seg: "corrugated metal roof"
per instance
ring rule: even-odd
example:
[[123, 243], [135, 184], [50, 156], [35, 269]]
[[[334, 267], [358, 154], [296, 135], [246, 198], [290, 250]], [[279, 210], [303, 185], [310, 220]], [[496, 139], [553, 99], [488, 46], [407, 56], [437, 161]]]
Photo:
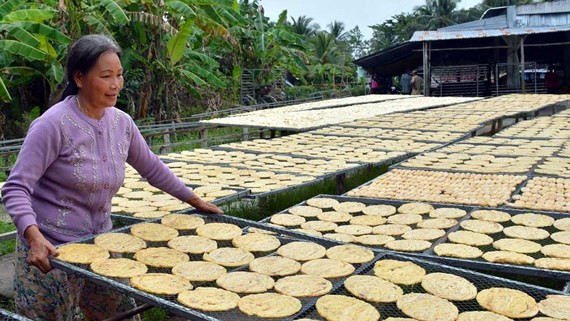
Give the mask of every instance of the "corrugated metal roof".
[[470, 30], [495, 29], [507, 28], [508, 26], [506, 15], [501, 15], [493, 17], [454, 25], [438, 29], [438, 31], [443, 32], [452, 32]]
[[519, 15], [545, 14], [558, 13], [565, 13], [570, 11], [570, 0], [560, 0], [556, 1], [539, 3], [535, 3], [524, 5], [520, 5], [516, 6], [516, 14]]
[[481, 38], [509, 36], [534, 34], [558, 32], [570, 31], [570, 25], [565, 26], [530, 28], [513, 28], [497, 29], [475, 30], [468, 30], [448, 32], [434, 31], [416, 31], [408, 42], [432, 41], [458, 39]]
[[519, 26], [524, 27], [531, 27], [535, 28], [539, 27], [564, 26], [570, 25], [570, 12], [568, 13], [539, 14], [525, 15], [517, 15], [515, 23]]

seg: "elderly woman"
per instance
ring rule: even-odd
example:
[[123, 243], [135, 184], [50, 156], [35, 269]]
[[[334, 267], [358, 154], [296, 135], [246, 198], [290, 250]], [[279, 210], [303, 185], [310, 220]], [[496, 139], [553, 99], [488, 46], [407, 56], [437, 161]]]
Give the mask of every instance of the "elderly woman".
[[2, 190], [3, 201], [18, 230], [19, 238], [17, 248], [18, 258], [16, 268], [16, 292], [15, 297], [17, 312], [35, 320], [72, 320], [79, 307], [87, 320], [100, 320], [130, 309], [135, 305], [131, 299], [85, 280], [51, 268], [48, 257], [58, 255], [55, 245], [106, 232], [112, 228], [111, 213], [111, 200], [123, 183], [126, 163], [130, 164], [151, 184], [204, 212], [221, 213], [220, 208], [199, 198], [152, 153], [130, 116], [114, 107], [123, 85], [123, 70], [120, 60], [121, 51], [114, 41], [103, 35], [87, 35], [75, 42], [69, 50], [66, 71], [68, 84], [61, 100], [31, 124], [15, 165]]

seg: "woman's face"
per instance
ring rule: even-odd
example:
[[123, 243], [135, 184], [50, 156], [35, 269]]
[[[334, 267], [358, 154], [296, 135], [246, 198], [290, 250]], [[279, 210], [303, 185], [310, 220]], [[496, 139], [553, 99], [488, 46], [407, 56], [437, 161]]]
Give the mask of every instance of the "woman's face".
[[123, 69], [118, 55], [112, 51], [107, 51], [100, 56], [94, 66], [85, 74], [78, 72], [74, 75], [75, 80], [79, 90], [82, 100], [94, 108], [103, 108], [115, 106], [120, 91], [123, 87]]

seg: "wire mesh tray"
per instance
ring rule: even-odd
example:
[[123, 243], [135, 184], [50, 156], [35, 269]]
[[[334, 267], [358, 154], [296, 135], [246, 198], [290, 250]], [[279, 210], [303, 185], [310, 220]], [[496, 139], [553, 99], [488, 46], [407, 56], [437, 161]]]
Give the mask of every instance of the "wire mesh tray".
[[[368, 164], [380, 164], [389, 161], [397, 160], [403, 157], [407, 158], [410, 157], [411, 153], [403, 151], [395, 151], [385, 148], [374, 148], [376, 147], [371, 145], [365, 148], [371, 148], [373, 152], [394, 152], [403, 153], [401, 155], [378, 161], [370, 161], [362, 160], [357, 158], [353, 159], [333, 157], [326, 155], [314, 156], [316, 155], [309, 155], [303, 152], [310, 148], [314, 144], [308, 143], [306, 144], [299, 144], [296, 149], [285, 152], [267, 151], [266, 152], [253, 149], [248, 149], [247, 147], [239, 148], [227, 146], [216, 146], [211, 148], [212, 150], [233, 151], [239, 151], [256, 154], [267, 153], [292, 157], [300, 157], [308, 159], [319, 159], [328, 161], [335, 160], [343, 160], [351, 163]], [[272, 146], [274, 150], [280, 149], [278, 145]]]
[[[92, 272], [87, 268], [63, 262], [57, 259], [52, 259], [52, 265], [65, 271], [79, 274], [95, 282], [122, 292], [140, 300], [165, 309], [190, 320], [265, 320], [261, 318], [248, 316], [237, 309], [233, 309], [225, 312], [202, 312], [185, 307], [177, 302], [175, 296], [160, 296], [141, 291], [115, 279], [104, 277]], [[538, 301], [543, 300], [547, 294], [563, 294], [557, 291], [481, 274], [439, 264], [417, 258], [382, 252], [377, 254], [370, 263], [354, 264], [355, 269], [352, 275], [372, 275], [373, 263], [383, 259], [410, 261], [424, 268], [428, 273], [435, 272], [449, 273], [466, 278], [470, 281], [480, 290], [492, 287], [507, 287], [520, 290], [530, 295]], [[243, 227], [255, 227], [279, 233], [286, 232], [278, 228], [236, 218], [229, 217], [223, 216], [202, 216], [208, 223], [215, 222], [223, 222], [236, 224]], [[296, 314], [281, 320], [294, 320], [300, 317], [311, 317], [316, 316], [315, 305], [317, 297], [311, 298], [301, 298], [301, 310]], [[404, 316], [397, 308], [394, 303], [373, 304], [385, 316]], [[332, 293], [350, 295], [343, 286], [346, 277], [328, 278], [332, 285]], [[474, 300], [456, 304], [460, 311], [482, 310]], [[414, 292], [424, 292], [420, 286], [402, 287], [405, 293]], [[334, 247], [336, 242], [316, 242], [326, 248]], [[292, 238], [280, 238], [281, 243], [287, 243], [304, 239]], [[211, 285], [195, 282], [195, 287]], [[246, 267], [240, 267], [230, 271], [243, 271]], [[91, 243], [92, 239], [82, 240], [83, 243]]]
[[[148, 220], [153, 218], [148, 218], [133, 216], [134, 213], [148, 212], [152, 212], [157, 208], [153, 206], [154, 202], [148, 202], [148, 208], [141, 209], [140, 207], [131, 208], [118, 205], [113, 205], [113, 212], [115, 217], [127, 219], [127, 218], [131, 218], [135, 224], [139, 220]], [[217, 205], [221, 205], [237, 199], [247, 197], [250, 193], [249, 189], [234, 187], [224, 186], [220, 188], [223, 190], [234, 192], [233, 193], [225, 196], [221, 196], [209, 201], [210, 202]], [[193, 208], [188, 204], [171, 197], [172, 201], [176, 202], [175, 207], [167, 210], [161, 210], [161, 212], [169, 212], [174, 213]], [[189, 187], [193, 189], [200, 187], [207, 186], [205, 185], [185, 184]], [[143, 197], [141, 201], [145, 201], [145, 197]], [[209, 184], [213, 186], [218, 184]]]
[[[465, 268], [470, 268], [491, 271], [506, 272], [548, 278], [570, 280], [570, 271], [540, 268], [533, 265], [514, 264], [489, 262], [482, 258], [468, 259], [442, 256], [438, 256], [434, 250], [435, 246], [447, 242], [450, 233], [461, 230], [466, 230], [458, 225], [453, 228], [442, 238], [433, 244], [432, 247], [422, 254], [431, 260], [435, 260], [447, 264]], [[567, 214], [554, 212], [523, 210], [517, 210], [505, 208], [493, 208], [477, 207], [473, 210], [497, 210], [508, 213], [512, 216], [519, 214], [531, 213], [541, 214], [557, 219], [570, 217]], [[543, 246], [558, 243], [549, 237], [542, 240], [531, 240]], [[490, 234], [494, 241], [505, 238], [513, 238], [506, 235], [502, 232]], [[535, 253], [524, 253], [534, 259], [548, 258], [539, 251]], [[494, 248], [492, 244], [478, 247], [484, 253], [490, 251], [497, 251], [498, 249]], [[554, 226], [540, 228], [551, 234], [555, 232], [560, 232]], [[500, 223], [504, 228], [517, 225], [511, 221]], [[464, 222], [472, 218], [470, 213]]]
[[[209, 162], [197, 160], [192, 162], [200, 163], [206, 165], [213, 165], [225, 167], [232, 167], [238, 169], [244, 169], [260, 171], [271, 171], [277, 173], [299, 175], [303, 174], [299, 170], [299, 168], [294, 166], [293, 167], [279, 168], [277, 169], [265, 166], [261, 166], [242, 164], [235, 166], [229, 166], [229, 163], [217, 162]], [[332, 171], [332, 170], [315, 177], [318, 179], [325, 178], [353, 171], [367, 165], [366, 163], [358, 162], [350, 163], [346, 161], [346, 167]], [[268, 153], [254, 152], [252, 151], [247, 153], [258, 156], [265, 154], [270, 154], [276, 156], [284, 156], [311, 161], [323, 161], [326, 162], [332, 159], [309, 156], [302, 156], [283, 153]], [[173, 162], [182, 162], [189, 163], [189, 160], [184, 160], [166, 159], [166, 158], [162, 160], [166, 163]], [[251, 159], [247, 161], [255, 161], [256, 157]], [[297, 168], [297, 170], [291, 169], [293, 168]]]
[[[449, 133], [456, 134], [451, 137], [447, 139], [437, 140], [430, 139], [412, 138], [407, 139], [416, 142], [429, 143], [444, 144], [448, 144], [448, 143], [461, 141], [466, 139], [472, 137], [472, 133], [470, 132], [466, 133], [464, 132], [451, 132]], [[355, 138], [365, 138], [388, 139], [397, 139], [398, 137], [389, 136], [385, 137], [381, 135], [374, 134], [366, 135], [360, 135], [348, 133], [342, 133], [320, 132], [312, 132], [310, 133], [326, 136], [348, 137]], [[426, 131], [429, 132], [436, 132], [434, 131]]]
[[[496, 287], [513, 289], [521, 291], [531, 296], [537, 303], [544, 299], [549, 295], [563, 295], [563, 292], [510, 280], [467, 270], [448, 266], [415, 257], [409, 257], [397, 254], [387, 253], [383, 254], [379, 254], [376, 259], [359, 272], [359, 275], [367, 275], [374, 276], [374, 263], [385, 259], [411, 262], [419, 266], [425, 270], [426, 274], [435, 273], [446, 273], [455, 275], [463, 278], [469, 281], [476, 287], [478, 292], [487, 289]], [[380, 314], [380, 319], [383, 320], [389, 317], [400, 318], [410, 318], [397, 307], [396, 302], [388, 303], [377, 303], [369, 302]], [[470, 311], [486, 311], [474, 298], [466, 301], [450, 301], [456, 306], [460, 313]], [[316, 320], [325, 320], [316, 310], [315, 306], [313, 306], [296, 316], [296, 318], [308, 318]], [[413, 293], [428, 293], [420, 284], [414, 284], [412, 285], [399, 285], [404, 294]], [[348, 291], [343, 282], [343, 286], [335, 289], [331, 294], [342, 295], [352, 297], [356, 297]], [[532, 318], [517, 318], [517, 320], [529, 320]], [[536, 316], [544, 316], [539, 312]]]
[[118, 225], [117, 229], [118, 228], [125, 226], [143, 222], [147, 221], [147, 219], [139, 218], [131, 216], [115, 214], [111, 214], [111, 218], [113, 222], [113, 227]]
[[[358, 199], [383, 199], [381, 198], [375, 198], [366, 196], [350, 195], [356, 192], [373, 184], [375, 184], [386, 175], [389, 175], [393, 170], [404, 171], [411, 171], [415, 169], [411, 168], [399, 167], [397, 169], [395, 165], [390, 167], [390, 170], [373, 179], [362, 184], [341, 195], [344, 196], [354, 197]], [[529, 177], [523, 174], [514, 174], [510, 173], [501, 175], [507, 176], [516, 177], [521, 176], [525, 176], [524, 182], [518, 183], [515, 187], [515, 192], [511, 193], [509, 197], [503, 201], [510, 201], [513, 196], [517, 194], [521, 187], [528, 181]], [[470, 204], [460, 203], [440, 203], [441, 204], [446, 204], [449, 206], [457, 205], [476, 206], [481, 206], [485, 204], [472, 203]], [[428, 172], [446, 172], [451, 174], [455, 174], [466, 173], [464, 172], [454, 172], [442, 170], [438, 171], [432, 171], [424, 169], [419, 169], [417, 170]], [[392, 200], [404, 200], [410, 202], [414, 201], [419, 202], [431, 202], [429, 201], [415, 199], [395, 198]], [[490, 175], [496, 175], [500, 176], [501, 174], [493, 173], [494, 174], [486, 173], [471, 173], [469, 174]]]
[[314, 180], [300, 184], [273, 190], [264, 192], [257, 192], [251, 191], [251, 192], [249, 196], [253, 198], [264, 198], [270, 196], [276, 195], [281, 193], [285, 193], [300, 189], [317, 184], [322, 182], [326, 179], [324, 178], [319, 178]]
[[[402, 163], [395, 164], [389, 167], [391, 169], [399, 169], [429, 171], [439, 172], [462, 173], [488, 174], [501, 175], [525, 175], [529, 176], [536, 167], [536, 166], [542, 162], [544, 158], [540, 157], [536, 157], [540, 159], [523, 171], [513, 172], [507, 172], [479, 171], [476, 169], [471, 170], [463, 168], [453, 168], [423, 167], [407, 166]], [[511, 156], [502, 156], [499, 158], [508, 158], [515, 159], [522, 156], [515, 157]], [[411, 159], [417, 158], [423, 156], [423, 154], [420, 154]], [[437, 153], [439, 150], [434, 150], [433, 152]], [[459, 153], [450, 153], [453, 154], [461, 154]], [[475, 156], [474, 154], [470, 154], [468, 155]]]
[[31, 319], [25, 317], [7, 310], [3, 309], [0, 308], [0, 320], [3, 321], [31, 321]]
[[[235, 191], [235, 193], [225, 196], [217, 198], [211, 201], [210, 202], [217, 205], [221, 205], [237, 199], [243, 198], [248, 196], [249, 195], [251, 191], [249, 189], [245, 188], [226, 186], [225, 185], [222, 189]], [[201, 185], [187, 184], [187, 186], [193, 189], [206, 185]]]
[[[343, 196], [321, 194], [312, 199], [325, 198], [329, 198], [337, 200], [341, 203], [348, 202], [356, 202], [364, 204], [367, 206], [376, 205], [387, 205], [394, 206], [397, 210], [401, 205], [417, 202], [409, 201], [403, 201], [380, 199], [371, 199], [355, 198]], [[461, 220], [467, 217], [467, 214], [474, 208], [470, 206], [431, 203], [427, 202], [421, 202], [432, 205], [434, 209], [445, 208], [453, 208], [465, 211], [464, 216], [456, 218], [456, 224], [447, 228], [440, 228], [446, 233], [429, 241], [434, 243], [445, 237], [448, 231], [453, 229], [453, 226], [457, 226]], [[325, 236], [312, 234], [312, 231], [302, 232], [302, 224], [300, 225], [285, 227], [296, 233], [302, 238], [304, 233], [309, 235], [303, 237], [318, 240], [329, 239]], [[389, 250], [382, 244], [365, 244], [359, 242], [360, 238], [355, 235], [355, 240], [346, 242], [358, 245], [365, 246], [374, 250]], [[290, 210], [300, 206], [307, 206], [307, 200], [301, 203], [290, 207], [276, 214], [290, 214]], [[279, 224], [272, 221], [272, 215], [260, 221], [267, 224]], [[305, 222], [316, 222], [321, 220], [316, 217], [304, 217]], [[339, 227], [351, 225], [350, 221], [334, 222]], [[361, 211], [349, 214], [354, 218], [365, 215]], [[402, 233], [391, 235], [395, 240], [403, 240]], [[420, 229], [416, 224], [408, 224], [411, 230]], [[390, 217], [395, 214], [400, 214], [397, 212], [391, 215], [383, 216], [388, 220], [386, 224], [390, 223]], [[321, 234], [335, 233], [335, 230], [329, 230], [327, 231], [321, 231]], [[371, 230], [369, 233], [364, 233], [361, 235], [375, 235]], [[421, 215], [425, 218], [428, 213]], [[331, 207], [328, 212], [334, 211]], [[322, 209], [326, 213], [326, 209]], [[382, 223], [377, 226], [382, 226]], [[374, 229], [371, 226], [370, 230]]]
[[[398, 124], [384, 122], [381, 124], [362, 125], [356, 124], [346, 123], [340, 124], [344, 127], [351, 128], [364, 128], [385, 129], [389, 129], [387, 130], [396, 129], [409, 129], [409, 128], [396, 125]], [[477, 124], [473, 124], [470, 128], [466, 128], [465, 130], [460, 130], [454, 129], [454, 126], [447, 123], [443, 124], [450, 126], [443, 131], [454, 133], [464, 133], [468, 132], [469, 134], [473, 135], [479, 130], [483, 129], [486, 125]], [[418, 129], [412, 128], [412, 130], [419, 130], [427, 132], [438, 132], [443, 130], [438, 129], [434, 129], [426, 128]]]
[[[559, 207], [558, 208], [554, 207], [547, 209], [538, 206], [530, 205], [521, 205], [518, 200], [524, 200], [524, 196], [528, 195], [524, 190], [524, 188], [529, 188], [529, 184], [532, 184], [537, 179], [546, 179], [552, 181], [552, 182], [562, 180], [566, 181], [570, 180], [570, 177], [564, 177], [542, 174], [537, 173], [528, 177], [526, 181], [517, 188], [512, 194], [510, 201], [505, 205], [500, 207], [509, 210], [514, 209], [530, 211], [538, 213], [546, 212], [547, 213], [567, 213], [569, 211]], [[536, 191], [532, 194], [537, 194], [541, 195], [531, 199], [533, 201], [537, 201], [548, 197], [549, 196], [555, 196], [557, 192], [553, 192], [549, 189], [557, 184], [552, 184], [550, 185], [543, 185], [542, 190]]]
[[[175, 295], [156, 295], [136, 289], [130, 285], [128, 279], [109, 278], [93, 272], [85, 265], [68, 263], [52, 257], [51, 262], [53, 266], [67, 272], [78, 274], [92, 281], [117, 290], [142, 301], [161, 307], [178, 315], [193, 320], [262, 320], [259, 318], [251, 317], [241, 312], [237, 308], [224, 312], [201, 312], [184, 306], [178, 302]], [[256, 222], [223, 215], [199, 215], [208, 223], [220, 222], [234, 224], [240, 227], [245, 231], [252, 228], [263, 230], [267, 233], [275, 233], [282, 245], [295, 241], [311, 241], [306, 239], [296, 238], [295, 234], [277, 227], [269, 226]], [[327, 249], [340, 244], [325, 240], [312, 241]], [[192, 281], [194, 288], [198, 287], [209, 286], [217, 287], [215, 283], [206, 281], [197, 282]], [[338, 287], [338, 282], [343, 281], [341, 277], [326, 278], [332, 283], [333, 287]], [[227, 268], [228, 272], [247, 271], [247, 267], [244, 265], [236, 268]], [[254, 252], [256, 257], [275, 255], [274, 251], [268, 252]], [[232, 246], [230, 241], [217, 241], [219, 247], [225, 247]], [[86, 238], [75, 243], [93, 244], [94, 238]], [[359, 271], [366, 263], [353, 263], [355, 271]], [[191, 261], [201, 260], [201, 255], [189, 254]], [[149, 272], [160, 272], [165, 273], [164, 269], [149, 267]], [[164, 246], [159, 242], [146, 242], [150, 246]], [[113, 231], [116, 232], [128, 232], [131, 226]], [[311, 299], [300, 299], [304, 306], [310, 303]], [[193, 233], [180, 231], [180, 234], [193, 235]], [[371, 250], [371, 259], [374, 255]]]

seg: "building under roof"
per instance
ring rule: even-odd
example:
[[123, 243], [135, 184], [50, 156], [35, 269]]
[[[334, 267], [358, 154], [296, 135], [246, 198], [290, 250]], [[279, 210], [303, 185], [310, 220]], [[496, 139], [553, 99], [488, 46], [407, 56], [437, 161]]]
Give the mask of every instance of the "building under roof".
[[554, 66], [556, 75], [560, 81], [559, 91], [568, 92], [570, 71], [570, 0], [559, 1], [526, 5], [492, 8], [486, 11], [479, 20], [451, 26], [432, 31], [416, 31], [409, 41], [358, 59], [354, 62], [371, 74], [386, 77], [398, 76], [410, 69], [423, 69], [425, 95], [463, 95], [484, 96], [515, 92], [545, 92], [544, 79], [548, 67]]

